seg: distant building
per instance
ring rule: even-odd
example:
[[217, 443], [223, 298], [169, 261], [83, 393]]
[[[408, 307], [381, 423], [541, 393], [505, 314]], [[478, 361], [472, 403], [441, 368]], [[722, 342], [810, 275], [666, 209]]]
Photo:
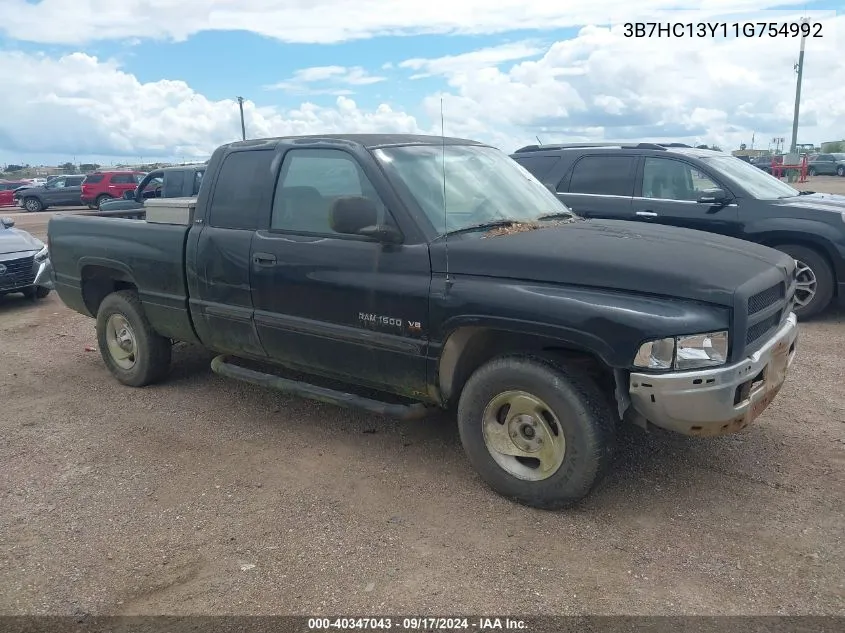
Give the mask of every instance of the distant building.
[[734, 156], [737, 157], [743, 156], [751, 158], [756, 157], [767, 155], [770, 153], [768, 150], [758, 149], [747, 149], [743, 150], [735, 150], [730, 153]]
[[841, 152], [845, 152], [845, 139], [840, 141], [824, 142], [821, 145], [821, 152], [824, 153]]

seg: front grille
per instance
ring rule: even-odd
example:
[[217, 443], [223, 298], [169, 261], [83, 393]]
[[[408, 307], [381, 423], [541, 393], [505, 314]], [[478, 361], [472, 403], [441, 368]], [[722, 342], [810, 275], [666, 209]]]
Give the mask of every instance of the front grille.
[[765, 319], [751, 326], [748, 330], [746, 336], [746, 346], [756, 341], [766, 334], [780, 323], [781, 313], [780, 311]]
[[34, 256], [31, 256], [23, 258], [1, 261], [0, 262], [6, 269], [4, 273], [0, 275], [0, 290], [5, 289], [12, 289], [19, 288], [33, 284], [35, 279], [34, 260]]
[[767, 308], [780, 300], [784, 299], [785, 291], [785, 284], [781, 282], [778, 284], [756, 294], [751, 297], [748, 302], [748, 316], [753, 315]]

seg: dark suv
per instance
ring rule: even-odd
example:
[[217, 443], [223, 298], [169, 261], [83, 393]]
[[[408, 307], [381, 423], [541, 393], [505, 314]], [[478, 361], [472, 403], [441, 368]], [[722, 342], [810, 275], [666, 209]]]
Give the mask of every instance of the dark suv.
[[845, 196], [801, 191], [737, 158], [721, 152], [697, 149], [679, 144], [632, 143], [628, 144], [578, 144], [527, 146], [516, 151], [511, 157], [528, 170], [575, 212], [584, 217], [619, 219], [674, 225], [736, 237], [772, 247], [791, 255], [799, 263], [795, 313], [800, 317], [808, 317], [822, 311], [834, 297], [845, 298]]
[[44, 210], [50, 207], [63, 206], [79, 206], [81, 202], [81, 188], [85, 175], [68, 175], [58, 177], [41, 186], [24, 188], [16, 190], [13, 195], [14, 203], [29, 212], [36, 212]]

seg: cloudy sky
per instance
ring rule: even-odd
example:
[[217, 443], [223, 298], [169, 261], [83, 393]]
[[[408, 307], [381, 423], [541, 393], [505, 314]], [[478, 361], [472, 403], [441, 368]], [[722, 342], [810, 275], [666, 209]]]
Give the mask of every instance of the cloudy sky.
[[445, 108], [445, 133], [488, 141], [508, 152], [529, 142], [642, 139], [717, 144], [729, 150], [756, 137], [755, 147], [767, 147], [773, 136], [790, 137], [799, 39], [756, 32], [754, 37], [626, 37], [625, 22], [653, 21], [690, 23], [795, 22], [808, 15], [819, 24], [807, 42], [799, 143], [845, 139], [845, 12], [835, 1], [713, 0], [686, 3], [675, 0], [449, 0], [1, 0], [0, 5], [0, 163], [112, 162], [206, 158], [214, 147], [241, 137], [236, 95], [243, 95], [248, 137], [337, 132], [439, 132], [441, 97]]

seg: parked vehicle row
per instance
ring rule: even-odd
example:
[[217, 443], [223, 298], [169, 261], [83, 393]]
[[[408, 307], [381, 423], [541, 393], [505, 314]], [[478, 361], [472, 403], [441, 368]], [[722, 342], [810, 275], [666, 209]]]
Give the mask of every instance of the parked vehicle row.
[[12, 192], [11, 204], [30, 212], [37, 212], [52, 207], [88, 205], [92, 209], [112, 200], [121, 199], [126, 191], [133, 191], [146, 174], [138, 171], [101, 171], [83, 175], [66, 175], [54, 177], [42, 185], [34, 185], [30, 183], [19, 183]]
[[[487, 484], [503, 495], [540, 508], [566, 507], [585, 497], [610, 467], [617, 427], [622, 421], [694, 436], [734, 433], [754, 421], [778, 395], [796, 353], [798, 332], [793, 306], [799, 284], [794, 256], [726, 235], [620, 218], [580, 217], [518, 162], [488, 145], [462, 139], [406, 135], [336, 135], [256, 140], [227, 144], [214, 151], [196, 198], [149, 200], [145, 220], [91, 215], [55, 215], [47, 225], [56, 290], [65, 305], [95, 319], [101, 358], [118, 382], [139, 388], [167, 377], [173, 341], [188, 341], [216, 352], [211, 368], [221, 375], [328, 402], [408, 419], [442, 409], [455, 412], [467, 457]], [[652, 165], [648, 158], [702, 161], [698, 176], [716, 173], [727, 188], [735, 166], [712, 168], [702, 154], [654, 145], [645, 154], [589, 149], [571, 161], [564, 150], [518, 152], [537, 172], [560, 173], [577, 212], [610, 196], [648, 212], [643, 200], [658, 187], [687, 187], [686, 205], [726, 210], [739, 203], [738, 189], [703, 192], [701, 178], [681, 181], [683, 165]], [[617, 185], [638, 182], [644, 173], [648, 182], [606, 193], [592, 191], [608, 176]], [[279, 375], [283, 366], [316, 377], [300, 382]], [[614, 159], [582, 172], [580, 160]], [[348, 385], [339, 390], [320, 377]]]
[[803, 318], [817, 314], [826, 308], [834, 298], [845, 299], [845, 196], [801, 191], [725, 153], [686, 147], [669, 147], [648, 143], [613, 145], [587, 144], [543, 146], [526, 146], [511, 156], [541, 181], [564, 203], [582, 217], [636, 221], [640, 223], [671, 225], [729, 236], [775, 248], [793, 257], [798, 263], [795, 302], [796, 315]]

